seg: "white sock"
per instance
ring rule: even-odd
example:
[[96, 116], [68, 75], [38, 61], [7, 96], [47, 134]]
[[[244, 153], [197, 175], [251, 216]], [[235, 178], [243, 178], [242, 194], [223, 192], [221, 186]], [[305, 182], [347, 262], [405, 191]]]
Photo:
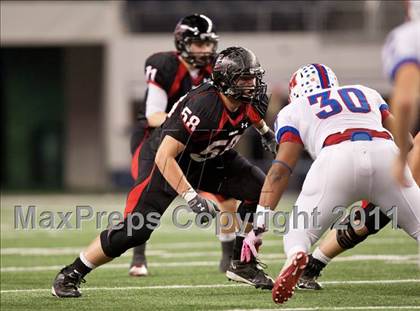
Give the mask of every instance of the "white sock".
[[79, 256], [80, 259], [83, 263], [84, 264], [88, 267], [93, 270], [94, 269], [97, 267], [89, 261], [87, 259], [84, 255], [82, 251]]
[[301, 252], [307, 253], [307, 252], [304, 246], [296, 245], [287, 251], [286, 255], [288, 260], [290, 260], [296, 253]]
[[326, 256], [320, 249], [321, 248], [317, 247], [312, 254], [313, 258], [317, 259], [318, 260], [327, 265], [331, 260], [331, 258]]
[[218, 236], [218, 237], [221, 243], [222, 242], [227, 242], [235, 240], [236, 236], [236, 234], [234, 233], [220, 233]]

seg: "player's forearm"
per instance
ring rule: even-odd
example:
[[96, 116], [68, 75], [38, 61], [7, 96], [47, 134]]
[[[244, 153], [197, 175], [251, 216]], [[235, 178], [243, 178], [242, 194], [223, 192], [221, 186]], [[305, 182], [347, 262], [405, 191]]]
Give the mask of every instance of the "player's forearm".
[[[395, 118], [393, 114], [389, 114], [389, 116], [383, 121], [383, 125], [386, 129], [395, 134], [395, 128], [397, 124]], [[409, 132], [407, 135], [409, 149], [411, 149], [413, 145], [413, 136]]]
[[176, 157], [185, 149], [185, 145], [180, 142], [167, 134], [162, 141], [157, 151], [155, 158], [155, 162], [159, 170], [162, 174], [171, 187], [179, 194], [181, 194], [188, 190], [192, 188], [185, 176], [177, 161], [176, 162]]
[[266, 177], [260, 196], [259, 205], [266, 207], [268, 207], [272, 210], [274, 210], [280, 200], [283, 193], [287, 187], [290, 174], [289, 170], [275, 163], [270, 169]]
[[151, 127], [159, 127], [165, 120], [167, 116], [167, 113], [162, 111], [160, 112], [156, 112], [147, 117], [148, 125]]
[[303, 149], [303, 145], [292, 142], [283, 142], [280, 146], [275, 159], [266, 177], [260, 197], [259, 205], [266, 207], [270, 207], [273, 211], [277, 205], [288, 184], [288, 181], [293, 169], [297, 162]]
[[412, 137], [410, 133], [409, 134], [410, 128], [410, 118], [408, 114], [411, 113], [411, 109], [405, 109], [402, 107], [398, 107], [395, 112], [395, 123], [393, 127], [393, 132], [395, 141], [400, 150], [400, 159], [406, 159], [411, 146], [412, 146]]
[[184, 174], [178, 164], [175, 158], [171, 157], [166, 158], [168, 159], [161, 160], [156, 161], [158, 167], [160, 171], [166, 180], [175, 191], [180, 195], [191, 189], [192, 187], [187, 180]]
[[400, 149], [400, 154], [403, 159], [405, 159], [410, 148], [410, 143], [407, 135], [418, 117], [417, 113], [417, 102], [419, 99], [420, 94], [419, 90], [420, 80], [420, 70], [416, 64], [406, 64], [399, 69], [395, 78], [394, 92], [391, 101], [392, 110], [395, 117], [395, 126], [393, 126], [393, 132], [395, 140]]

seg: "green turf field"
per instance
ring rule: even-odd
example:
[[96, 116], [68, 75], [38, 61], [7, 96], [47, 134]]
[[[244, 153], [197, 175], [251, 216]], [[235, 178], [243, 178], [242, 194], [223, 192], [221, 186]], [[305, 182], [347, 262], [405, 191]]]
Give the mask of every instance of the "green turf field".
[[[420, 308], [420, 271], [418, 267], [417, 245], [400, 230], [386, 229], [335, 260], [326, 270], [321, 279], [325, 289], [317, 292], [297, 291], [293, 299], [279, 307], [271, 301], [271, 292], [258, 290], [248, 286], [230, 282], [217, 270], [220, 253], [220, 245], [212, 230], [179, 230], [172, 225], [169, 210], [163, 219], [161, 227], [154, 234], [148, 244], [149, 276], [145, 278], [130, 278], [127, 274], [130, 255], [126, 254], [87, 276], [87, 283], [82, 286], [84, 296], [79, 299], [58, 299], [50, 295], [51, 282], [60, 267], [71, 262], [80, 251], [99, 232], [92, 224], [84, 224], [82, 230], [14, 230], [13, 225], [13, 206], [34, 204], [38, 209], [38, 213], [43, 210], [73, 211], [76, 205], [90, 205], [96, 210], [121, 210], [124, 203], [124, 195], [1, 195], [1, 310], [32, 310], [36, 309], [49, 310], [120, 310], [247, 310], [251, 309], [318, 310], [411, 310]], [[268, 271], [272, 278], [276, 276], [284, 261], [282, 238], [271, 233], [266, 235], [260, 257], [268, 266]], [[280, 207], [285, 208], [293, 203], [295, 196], [289, 195], [284, 198]]]

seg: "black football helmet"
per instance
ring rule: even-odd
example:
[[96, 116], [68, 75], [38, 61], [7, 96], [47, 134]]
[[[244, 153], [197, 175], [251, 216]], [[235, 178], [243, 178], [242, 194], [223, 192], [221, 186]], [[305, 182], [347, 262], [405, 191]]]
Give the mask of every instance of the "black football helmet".
[[[253, 104], [259, 102], [261, 98], [266, 97], [267, 85], [262, 80], [265, 71], [261, 66], [258, 60], [253, 52], [245, 48], [239, 47], [229, 47], [219, 53], [213, 67], [212, 78], [214, 85], [225, 95], [241, 101]], [[251, 86], [245, 86], [237, 85], [239, 80], [255, 79], [256, 82]]]
[[[194, 66], [198, 68], [204, 67], [212, 63], [216, 55], [217, 45], [219, 37], [216, 35], [216, 31], [213, 22], [207, 16], [200, 14], [195, 14], [193, 15], [187, 16], [181, 19], [176, 26], [174, 33], [175, 39], [175, 45], [177, 50], [183, 59]], [[192, 53], [190, 50], [191, 43], [195, 42], [210, 42], [214, 43], [214, 47], [212, 51], [208, 53]]]

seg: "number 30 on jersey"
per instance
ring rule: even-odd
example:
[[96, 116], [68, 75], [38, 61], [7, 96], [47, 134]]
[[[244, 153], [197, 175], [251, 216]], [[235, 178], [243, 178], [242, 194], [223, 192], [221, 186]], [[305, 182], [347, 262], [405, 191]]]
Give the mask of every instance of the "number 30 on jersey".
[[[324, 109], [316, 114], [320, 119], [325, 119], [339, 113], [343, 110], [343, 106], [347, 107], [348, 110], [355, 113], [367, 113], [371, 111], [370, 105], [367, 101], [366, 97], [362, 91], [358, 89], [354, 88], [345, 88], [338, 90], [341, 100], [330, 98], [331, 92], [330, 90], [320, 93], [309, 96], [308, 99], [311, 106], [319, 103], [319, 107]], [[356, 99], [356, 102], [353, 100]]]

